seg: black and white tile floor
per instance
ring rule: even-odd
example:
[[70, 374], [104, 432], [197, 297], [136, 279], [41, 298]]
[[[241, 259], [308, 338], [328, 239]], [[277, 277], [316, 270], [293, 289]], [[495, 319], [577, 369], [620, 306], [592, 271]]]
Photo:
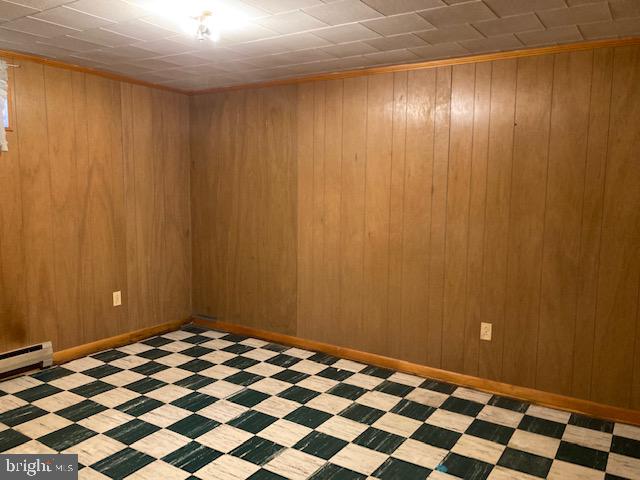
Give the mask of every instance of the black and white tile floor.
[[88, 357], [0, 384], [0, 451], [7, 453], [78, 453], [82, 479], [308, 479], [442, 479], [453, 478], [480, 479], [640, 479], [640, 428], [599, 420], [537, 406], [452, 385], [256, 339], [189, 326], [184, 329]]

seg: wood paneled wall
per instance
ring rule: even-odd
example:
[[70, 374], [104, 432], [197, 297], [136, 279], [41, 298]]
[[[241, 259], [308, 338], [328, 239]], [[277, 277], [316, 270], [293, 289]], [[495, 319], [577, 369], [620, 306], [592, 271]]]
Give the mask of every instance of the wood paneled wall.
[[[640, 81], [640, 48], [631, 46], [584, 51], [299, 84], [294, 86], [223, 93], [192, 97], [194, 303], [196, 313], [386, 355], [441, 368], [620, 406], [640, 408]], [[493, 341], [479, 341], [480, 321], [493, 323]]]
[[[188, 99], [184, 96], [30, 62], [12, 60], [21, 66], [11, 70], [12, 132], [8, 132], [9, 151], [0, 154], [0, 351], [52, 339], [56, 351], [148, 326], [187, 318], [191, 312], [191, 276], [189, 186]], [[122, 290], [123, 306], [112, 307], [112, 291]]]
[[191, 108], [192, 187], [194, 312], [214, 312], [221, 317], [252, 326], [268, 326], [278, 331], [296, 333], [296, 191], [295, 110], [297, 86], [289, 86], [270, 89], [249, 90], [221, 95], [192, 97]]

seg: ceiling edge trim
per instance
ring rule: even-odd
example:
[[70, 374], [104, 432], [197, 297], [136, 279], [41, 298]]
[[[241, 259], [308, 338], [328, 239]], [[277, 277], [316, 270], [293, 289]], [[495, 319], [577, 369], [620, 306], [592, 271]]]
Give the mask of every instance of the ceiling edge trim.
[[5, 50], [0, 50], [0, 57], [10, 59], [13, 61], [29, 61], [47, 66], [89, 74], [117, 81], [158, 89], [187, 95], [192, 93], [192, 92], [140, 80], [130, 77], [96, 69], [82, 66], [34, 55]]
[[23, 60], [37, 63], [48, 66], [90, 74], [114, 80], [187, 95], [200, 95], [247, 89], [263, 88], [326, 80], [343, 79], [370, 75], [417, 70], [464, 64], [552, 54], [601, 48], [640, 45], [640, 37], [628, 37], [619, 39], [609, 39], [531, 48], [458, 57], [422, 62], [392, 65], [302, 76], [284, 78], [270, 81], [250, 83], [192, 91], [185, 90], [161, 85], [88, 67], [68, 63], [39, 56], [5, 50], [0, 50], [0, 57], [11, 58], [15, 61]]
[[472, 63], [476, 63], [507, 59], [577, 51], [589, 50], [599, 48], [628, 46], [633, 45], [640, 45], [640, 37], [626, 37], [628, 38], [599, 40], [532, 48], [465, 56], [422, 62], [373, 67], [329, 73], [324, 73], [305, 76], [291, 77], [269, 81], [242, 84], [223, 87], [219, 87], [189, 92], [190, 95], [198, 95], [224, 92], [245, 89], [252, 89], [286, 85], [325, 80], [343, 79], [370, 75], [417, 70]]

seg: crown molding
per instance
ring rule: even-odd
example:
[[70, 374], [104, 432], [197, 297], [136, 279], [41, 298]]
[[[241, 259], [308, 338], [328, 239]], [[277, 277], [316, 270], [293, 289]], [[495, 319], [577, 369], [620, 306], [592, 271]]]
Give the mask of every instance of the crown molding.
[[616, 47], [635, 45], [640, 45], [640, 37], [628, 37], [628, 38], [591, 41], [501, 52], [465, 56], [422, 62], [375, 67], [344, 71], [286, 78], [269, 81], [235, 85], [224, 87], [219, 87], [190, 92], [189, 95], [198, 95], [224, 92], [245, 89], [252, 89], [328, 80], [342, 79], [379, 74], [409, 71], [465, 64], [543, 55], [588, 50], [599, 48]]
[[0, 57], [10, 58], [14, 61], [29, 61], [53, 67], [90, 74], [114, 80], [191, 96], [225, 92], [246, 89], [251, 89], [290, 85], [309, 82], [351, 78], [371, 75], [427, 69], [440, 67], [518, 58], [604, 48], [640, 45], [640, 37], [627, 37], [627, 38], [590, 41], [501, 52], [473, 55], [421, 62], [367, 68], [286, 78], [269, 81], [249, 83], [191, 91], [166, 86], [140, 80], [130, 77], [68, 63], [39, 56], [4, 50], [0, 50]]
[[130, 77], [100, 70], [64, 62], [39, 56], [17, 52], [4, 50], [0, 50], [0, 58], [11, 59], [11, 62], [28, 61], [52, 67], [89, 74], [109, 79], [128, 83], [187, 95], [193, 93], [189, 91], [148, 82]]

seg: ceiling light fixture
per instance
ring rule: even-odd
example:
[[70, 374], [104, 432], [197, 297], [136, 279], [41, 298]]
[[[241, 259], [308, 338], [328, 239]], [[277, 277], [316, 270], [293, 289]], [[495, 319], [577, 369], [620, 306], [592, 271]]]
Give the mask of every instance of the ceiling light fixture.
[[220, 34], [219, 30], [212, 28], [211, 24], [212, 12], [207, 10], [203, 12], [198, 16], [193, 17], [191, 18], [197, 22], [197, 25], [195, 31], [196, 38], [201, 41], [208, 39], [215, 41], [219, 40]]
[[241, 28], [248, 23], [245, 15], [227, 6], [224, 1], [216, 0], [147, 0], [143, 5], [149, 10], [170, 20], [181, 28], [186, 34], [193, 35], [200, 41], [206, 40], [217, 41], [224, 32]]

